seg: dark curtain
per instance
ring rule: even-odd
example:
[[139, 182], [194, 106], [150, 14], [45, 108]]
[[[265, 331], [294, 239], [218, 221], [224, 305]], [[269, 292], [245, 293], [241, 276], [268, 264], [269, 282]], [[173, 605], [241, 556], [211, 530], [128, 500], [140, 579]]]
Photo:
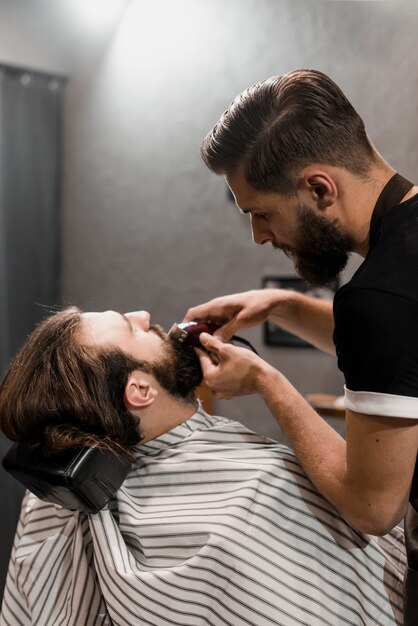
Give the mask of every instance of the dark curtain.
[[[0, 65], [0, 374], [3, 374], [11, 358], [39, 320], [46, 316], [45, 307], [59, 304], [60, 246], [59, 192], [61, 116], [64, 82], [62, 78]], [[8, 476], [1, 466], [0, 476], [1, 511], [0, 516], [0, 600], [2, 596], [9, 557], [23, 491], [15, 480]], [[0, 457], [2, 458], [11, 444], [0, 434]]]

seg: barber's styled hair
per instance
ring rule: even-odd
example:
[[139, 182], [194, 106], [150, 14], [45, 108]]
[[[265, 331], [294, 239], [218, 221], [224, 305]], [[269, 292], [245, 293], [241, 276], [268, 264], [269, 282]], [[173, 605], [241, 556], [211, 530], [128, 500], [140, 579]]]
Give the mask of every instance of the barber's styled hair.
[[300, 69], [281, 76], [275, 76], [254, 85], [238, 95], [203, 142], [201, 150], [202, 157], [207, 166], [217, 174], [229, 175], [241, 168], [246, 179], [255, 189], [282, 193], [287, 195], [294, 194], [296, 190], [298, 170], [311, 163], [321, 163], [343, 167], [361, 177], [366, 177], [376, 153], [366, 133], [363, 121], [341, 90], [328, 76], [316, 70]]
[[138, 421], [126, 408], [123, 399], [125, 386], [131, 371], [145, 368], [144, 363], [136, 361], [118, 350], [105, 350], [79, 345], [75, 339], [75, 333], [80, 323], [81, 313], [78, 308], [72, 307], [55, 314], [43, 321], [29, 337], [11, 364], [0, 386], [0, 428], [7, 437], [14, 441], [22, 441], [33, 447], [40, 446], [45, 454], [58, 454], [68, 448], [94, 446], [125, 454], [132, 459], [133, 455], [130, 447], [140, 440]]

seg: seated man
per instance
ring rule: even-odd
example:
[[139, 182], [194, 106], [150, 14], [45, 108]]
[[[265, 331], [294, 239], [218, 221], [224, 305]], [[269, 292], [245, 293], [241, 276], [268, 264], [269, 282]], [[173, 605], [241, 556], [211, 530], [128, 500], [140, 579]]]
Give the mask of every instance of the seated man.
[[195, 389], [201, 381], [200, 364], [194, 350], [172, 341], [159, 327], [149, 325], [149, 315], [144, 312], [121, 315], [115, 312], [83, 313], [73, 307], [49, 317], [32, 334], [11, 365], [0, 388], [0, 428], [9, 438], [39, 446], [53, 456], [72, 446], [94, 445], [126, 451], [134, 463], [115, 499], [99, 513], [88, 515], [47, 503], [26, 492], [11, 557], [0, 622], [1, 626], [105, 626], [196, 626], [389, 625], [402, 623], [402, 582], [405, 566], [402, 530], [395, 528], [388, 536], [377, 538], [365, 535], [348, 525], [311, 485], [290, 449], [256, 434], [239, 423], [205, 413], [195, 400]]

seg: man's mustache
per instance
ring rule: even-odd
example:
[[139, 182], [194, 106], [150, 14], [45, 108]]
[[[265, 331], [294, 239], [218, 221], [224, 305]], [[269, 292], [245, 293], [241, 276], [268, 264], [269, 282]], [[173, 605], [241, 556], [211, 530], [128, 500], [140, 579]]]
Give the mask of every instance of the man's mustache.
[[165, 341], [169, 341], [169, 339], [168, 335], [162, 326], [157, 324], [154, 324], [149, 326], [149, 330], [155, 332], [159, 337]]

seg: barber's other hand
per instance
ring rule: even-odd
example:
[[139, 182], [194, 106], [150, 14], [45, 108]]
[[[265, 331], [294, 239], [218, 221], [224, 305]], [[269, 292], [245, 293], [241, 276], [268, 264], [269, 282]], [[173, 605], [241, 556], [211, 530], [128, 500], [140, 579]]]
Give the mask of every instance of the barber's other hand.
[[253, 394], [258, 392], [261, 378], [266, 375], [269, 365], [254, 353], [244, 348], [234, 346], [206, 333], [202, 333], [199, 338], [204, 350], [197, 349], [206, 383], [217, 398], [231, 398], [236, 396]]
[[204, 322], [209, 321], [221, 324], [223, 325], [216, 333], [216, 335], [227, 341], [240, 329], [257, 325], [265, 321], [271, 311], [277, 304], [278, 297], [280, 297], [280, 290], [274, 289], [260, 289], [224, 296], [218, 297], [198, 306], [190, 308], [187, 312], [184, 318], [183, 322], [195, 321]]

